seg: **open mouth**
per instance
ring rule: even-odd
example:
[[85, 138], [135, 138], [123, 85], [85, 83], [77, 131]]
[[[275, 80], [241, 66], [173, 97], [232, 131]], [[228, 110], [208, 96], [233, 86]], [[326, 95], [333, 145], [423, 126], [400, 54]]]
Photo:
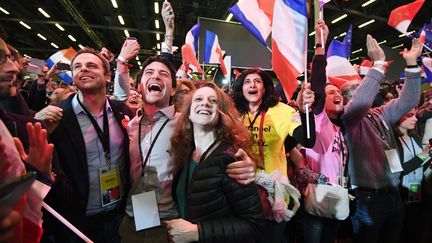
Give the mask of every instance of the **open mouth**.
[[258, 93], [258, 91], [248, 91], [248, 94], [253, 95], [259, 94]]
[[162, 92], [162, 88], [159, 84], [155, 83], [153, 83], [148, 86], [148, 91], [151, 92], [155, 91], [160, 92]]
[[204, 115], [209, 116], [213, 113], [212, 112], [208, 110], [198, 110], [196, 113], [200, 115]]
[[129, 104], [139, 105], [137, 104], [139, 104], [139, 100], [138, 100], [135, 98], [131, 98], [130, 100], [129, 98], [129, 102], [128, 100]]
[[334, 102], [334, 104], [338, 105], [342, 103], [342, 99], [335, 99]]
[[90, 76], [84, 75], [80, 77], [79, 80], [80, 80], [84, 81], [89, 80], [93, 78], [92, 76]]

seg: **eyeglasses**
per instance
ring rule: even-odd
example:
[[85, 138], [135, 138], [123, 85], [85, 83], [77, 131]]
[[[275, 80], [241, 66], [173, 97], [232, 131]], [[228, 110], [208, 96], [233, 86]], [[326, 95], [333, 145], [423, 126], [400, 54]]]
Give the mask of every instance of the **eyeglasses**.
[[7, 55], [0, 55], [0, 65], [4, 64], [6, 61], [8, 57], [10, 61], [15, 62], [16, 60], [15, 56], [11, 55], [13, 54], [9, 54]]

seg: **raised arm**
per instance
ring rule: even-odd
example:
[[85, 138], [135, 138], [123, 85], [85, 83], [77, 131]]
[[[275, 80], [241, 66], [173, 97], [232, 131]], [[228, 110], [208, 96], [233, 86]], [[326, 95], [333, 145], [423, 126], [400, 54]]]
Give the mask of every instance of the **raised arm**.
[[344, 112], [343, 119], [346, 125], [349, 125], [357, 122], [365, 116], [366, 116], [367, 112], [371, 107], [375, 98], [375, 97], [379, 90], [380, 83], [384, 78], [384, 66], [385, 56], [384, 52], [375, 39], [371, 36], [367, 34], [366, 44], [368, 52], [368, 55], [374, 63], [373, 67], [371, 68], [366, 76], [355, 90], [351, 100], [346, 105]]
[[116, 69], [114, 81], [114, 95], [117, 99], [122, 101], [127, 99], [129, 95], [130, 91], [129, 80], [130, 76], [129, 75], [129, 69], [128, 62], [137, 55], [140, 49], [140, 45], [137, 41], [129, 40], [125, 40], [117, 60], [117, 64]]
[[383, 116], [385, 116], [391, 124], [395, 124], [402, 116], [408, 112], [417, 105], [420, 99], [421, 87], [421, 81], [420, 83], [421, 76], [420, 67], [418, 67], [417, 60], [420, 56], [422, 52], [422, 45], [418, 39], [412, 39], [412, 46], [410, 50], [405, 49], [403, 55], [404, 58], [407, 64], [407, 68], [405, 70], [406, 76], [406, 80], [404, 84], [399, 97], [393, 100], [387, 104], [383, 107]]
[[[327, 63], [325, 53], [325, 46], [322, 46], [322, 43], [326, 43], [329, 31], [327, 26], [323, 20], [320, 18], [315, 26], [315, 30], [317, 38], [317, 41], [315, 50], [315, 54], [312, 61], [311, 84], [311, 89], [315, 94], [315, 101], [313, 109], [314, 114], [318, 114], [322, 112], [324, 108], [325, 102], [325, 96], [326, 74], [326, 69]], [[321, 39], [321, 31], [323, 36], [323, 42]]]

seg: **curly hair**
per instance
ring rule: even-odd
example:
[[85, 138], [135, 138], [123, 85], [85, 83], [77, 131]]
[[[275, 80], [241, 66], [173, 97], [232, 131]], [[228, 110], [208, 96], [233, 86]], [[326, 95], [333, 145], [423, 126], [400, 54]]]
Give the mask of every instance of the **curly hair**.
[[138, 87], [141, 82], [142, 77], [147, 66], [154, 62], [159, 62], [165, 65], [169, 70], [172, 82], [172, 88], [176, 88], [176, 75], [175, 77], [176, 72], [175, 68], [171, 62], [163, 56], [159, 55], [155, 56], [151, 56], [149, 57], [143, 62], [142, 67], [137, 76], [135, 83], [135, 88], [138, 89]]
[[232, 97], [237, 108], [240, 114], [246, 114], [249, 110], [249, 105], [248, 101], [244, 98], [243, 91], [243, 84], [246, 77], [250, 74], [258, 74], [261, 78], [263, 82], [265, 91], [263, 95], [261, 104], [258, 109], [262, 111], [274, 106], [278, 103], [278, 98], [275, 92], [275, 89], [271, 77], [264, 71], [258, 68], [254, 68], [252, 69], [248, 69], [243, 71], [240, 75], [235, 81], [233, 85], [233, 90]]
[[[212, 88], [216, 92], [219, 117], [218, 121], [214, 128], [216, 132], [216, 139], [222, 142], [230, 145], [236, 150], [241, 148], [252, 158], [252, 154], [250, 148], [252, 141], [250, 132], [245, 128], [241, 122], [240, 116], [234, 106], [234, 104], [228, 96], [212, 82], [205, 82], [198, 87], [197, 90], [204, 87]], [[173, 159], [173, 163], [171, 171], [172, 174], [176, 174], [184, 167], [191, 155], [195, 147], [192, 123], [189, 118], [193, 94], [197, 91], [195, 90], [187, 96], [178, 122], [171, 140], [171, 146], [170, 153]]]

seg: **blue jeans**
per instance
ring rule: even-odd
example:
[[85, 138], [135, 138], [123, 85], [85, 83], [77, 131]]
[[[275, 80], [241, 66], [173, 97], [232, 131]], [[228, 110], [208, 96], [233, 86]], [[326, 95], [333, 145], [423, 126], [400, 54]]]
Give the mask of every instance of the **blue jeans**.
[[332, 243], [336, 240], [341, 220], [334, 219], [330, 219], [316, 216], [307, 213], [302, 206], [298, 211], [296, 216], [295, 221], [297, 225], [297, 242], [304, 243]]
[[354, 235], [354, 241], [361, 243], [365, 242], [370, 243], [378, 242], [383, 243], [389, 242], [390, 243], [399, 242], [400, 235], [403, 224], [403, 204], [399, 192], [396, 190], [378, 190], [363, 188], [358, 188], [354, 190], [356, 198], [356, 213], [352, 216], [352, 220]]

